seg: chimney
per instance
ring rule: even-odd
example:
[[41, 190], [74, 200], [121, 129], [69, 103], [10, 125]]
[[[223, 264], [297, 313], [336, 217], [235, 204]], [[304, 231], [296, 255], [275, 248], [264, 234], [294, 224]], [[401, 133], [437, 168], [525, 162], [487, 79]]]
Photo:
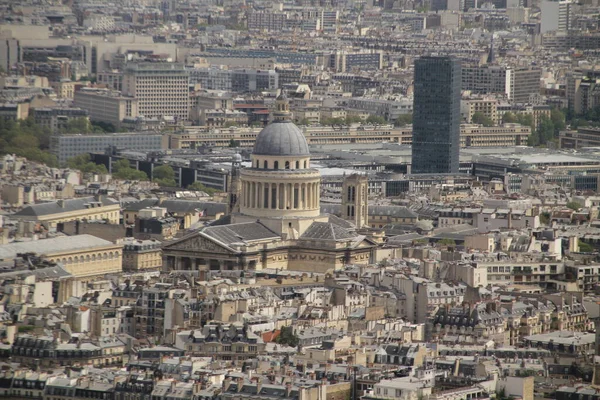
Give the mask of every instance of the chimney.
[[231, 378], [230, 377], [226, 377], [223, 381], [223, 392], [225, 392], [227, 391], [229, 387], [231, 382]]
[[202, 384], [197, 382], [193, 384], [193, 393], [194, 395], [198, 395], [202, 389]]
[[292, 388], [292, 384], [289, 382], [287, 382], [286, 385], [286, 397], [290, 397], [291, 392]]
[[57, 200], [57, 204], [60, 208], [64, 208], [65, 204], [63, 199], [59, 199], [61, 200]]
[[172, 382], [171, 380], [171, 393], [173, 393], [176, 389], [177, 381], [173, 380]]

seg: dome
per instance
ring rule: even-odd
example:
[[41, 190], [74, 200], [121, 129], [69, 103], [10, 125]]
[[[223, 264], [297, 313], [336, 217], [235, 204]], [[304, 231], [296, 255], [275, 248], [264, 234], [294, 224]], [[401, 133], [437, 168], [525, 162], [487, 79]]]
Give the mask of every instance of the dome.
[[239, 153], [235, 153], [237, 154], [234, 154], [233, 158], [233, 162], [241, 163], [243, 161], [242, 157]]
[[266, 126], [257, 136], [253, 152], [254, 155], [281, 156], [310, 156], [307, 140], [301, 130], [294, 124], [288, 121], [275, 121]]

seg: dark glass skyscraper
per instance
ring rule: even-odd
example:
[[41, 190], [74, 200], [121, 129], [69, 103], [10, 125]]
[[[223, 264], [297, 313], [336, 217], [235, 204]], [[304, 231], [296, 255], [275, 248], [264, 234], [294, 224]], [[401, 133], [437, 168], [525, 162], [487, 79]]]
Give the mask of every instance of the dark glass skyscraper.
[[415, 61], [414, 86], [412, 157], [412, 173], [416, 174], [429, 173], [458, 173], [459, 164], [460, 128], [461, 74], [461, 61], [451, 57], [421, 57]]

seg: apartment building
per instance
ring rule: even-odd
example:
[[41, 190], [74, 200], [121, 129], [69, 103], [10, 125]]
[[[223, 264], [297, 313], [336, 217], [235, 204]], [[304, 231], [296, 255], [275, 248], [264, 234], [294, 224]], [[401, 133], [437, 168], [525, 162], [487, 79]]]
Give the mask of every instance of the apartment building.
[[258, 31], [279, 32], [283, 31], [284, 27], [286, 26], [287, 16], [285, 13], [280, 12], [258, 11], [248, 13], [247, 19], [248, 29], [250, 31]]
[[127, 271], [156, 270], [160, 269], [162, 266], [162, 257], [161, 244], [159, 241], [151, 239], [149, 240], [139, 240], [131, 238], [126, 238], [123, 242], [123, 269]]
[[138, 99], [121, 95], [119, 92], [107, 89], [89, 88], [83, 88], [74, 94], [74, 105], [82, 109], [87, 110], [90, 120], [108, 123], [119, 129], [124, 118], [136, 118], [139, 116], [138, 107]]
[[382, 117], [390, 122], [394, 122], [399, 116], [412, 113], [413, 104], [412, 100], [407, 99], [399, 101], [365, 98], [352, 98], [344, 101], [347, 111], [356, 110], [367, 112], [368, 114]]
[[473, 115], [477, 113], [481, 114], [490, 119], [494, 124], [498, 124], [498, 111], [497, 107], [499, 102], [496, 98], [490, 97], [483, 97], [479, 98], [463, 98], [461, 101], [461, 118], [468, 123], [472, 123]]
[[80, 108], [34, 108], [31, 114], [37, 124], [44, 128], [48, 128], [53, 133], [64, 131], [67, 128], [70, 121], [82, 118], [88, 119], [88, 111]]
[[468, 90], [474, 93], [484, 94], [491, 93], [503, 94], [509, 100], [513, 102], [524, 103], [529, 102], [530, 96], [536, 94], [540, 94], [540, 87], [541, 69], [535, 68], [526, 68], [497, 65], [471, 66], [463, 65], [462, 70], [462, 90]]
[[206, 357], [212, 357], [217, 360], [238, 361], [242, 361], [255, 358], [260, 355], [265, 353], [266, 349], [266, 345], [261, 337], [240, 324], [231, 323], [233, 324], [215, 324], [205, 325], [201, 330], [187, 331], [182, 331], [177, 334], [175, 347], [186, 350], [186, 354], [193, 356]]
[[156, 118], [161, 119], [166, 116], [173, 117], [178, 120], [189, 120], [189, 74], [183, 64], [162, 62], [141, 62], [127, 64], [124, 71], [122, 92], [124, 95], [137, 98], [139, 115], [148, 118]]

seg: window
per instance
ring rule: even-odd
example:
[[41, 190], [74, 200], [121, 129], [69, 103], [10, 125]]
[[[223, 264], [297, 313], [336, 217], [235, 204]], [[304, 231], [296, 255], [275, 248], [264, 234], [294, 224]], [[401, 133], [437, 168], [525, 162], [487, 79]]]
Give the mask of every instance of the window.
[[275, 161], [274, 163], [274, 167], [273, 167], [276, 171], [278, 168], [278, 161]]
[[263, 164], [263, 168], [266, 169], [268, 169], [268, 161], [265, 160]]

